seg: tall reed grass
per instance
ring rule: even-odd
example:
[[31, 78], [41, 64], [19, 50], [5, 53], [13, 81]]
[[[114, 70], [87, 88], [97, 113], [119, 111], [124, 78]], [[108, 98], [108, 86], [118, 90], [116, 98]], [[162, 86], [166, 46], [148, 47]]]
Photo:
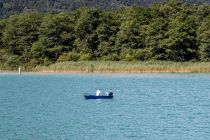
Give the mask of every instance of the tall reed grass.
[[46, 67], [47, 66], [38, 66], [34, 68], [33, 67], [33, 71], [50, 72], [129, 72], [176, 72], [194, 72], [198, 73], [205, 72], [210, 72], [210, 62], [179, 62], [159, 61], [134, 61], [130, 62], [120, 61], [81, 61], [77, 62], [66, 62], [56, 63]]

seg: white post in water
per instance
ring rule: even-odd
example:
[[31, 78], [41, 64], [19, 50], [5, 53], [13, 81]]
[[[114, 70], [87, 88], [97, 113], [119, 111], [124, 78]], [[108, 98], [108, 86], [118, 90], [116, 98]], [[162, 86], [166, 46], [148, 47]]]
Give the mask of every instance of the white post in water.
[[21, 68], [19, 66], [19, 75], [21, 75]]

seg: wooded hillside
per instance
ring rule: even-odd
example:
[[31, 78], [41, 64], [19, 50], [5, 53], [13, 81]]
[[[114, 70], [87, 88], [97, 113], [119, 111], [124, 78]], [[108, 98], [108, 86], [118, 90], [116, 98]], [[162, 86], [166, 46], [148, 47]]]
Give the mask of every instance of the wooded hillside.
[[198, 5], [169, 1], [168, 3], [156, 4], [149, 7], [124, 7], [117, 10], [109, 11], [102, 11], [97, 9], [83, 8], [70, 12], [50, 13], [43, 13], [37, 12], [11, 16], [9, 18], [0, 20], [0, 65], [4, 66], [15, 67], [19, 65], [31, 66], [51, 64], [57, 62], [87, 60], [111, 60], [115, 61], [122, 60], [128, 61], [137, 60], [141, 61], [148, 60], [193, 61], [210, 61], [210, 6], [207, 4]]

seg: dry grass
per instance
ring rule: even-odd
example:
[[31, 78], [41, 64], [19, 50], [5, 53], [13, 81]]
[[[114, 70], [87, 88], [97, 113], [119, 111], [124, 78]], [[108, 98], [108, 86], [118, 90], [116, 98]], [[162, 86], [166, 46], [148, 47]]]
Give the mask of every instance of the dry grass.
[[181, 72], [193, 72], [197, 73], [206, 72], [210, 72], [210, 62], [178, 62], [158, 61], [148, 61], [144, 62], [140, 61], [130, 62], [118, 61], [120, 62], [114, 61], [82, 61], [78, 62], [68, 62], [56, 63], [46, 67], [47, 66], [37, 66], [37, 67], [33, 69], [33, 71], [48, 72], [125, 72], [129, 73], [142, 72], [170, 72], [174, 73]]

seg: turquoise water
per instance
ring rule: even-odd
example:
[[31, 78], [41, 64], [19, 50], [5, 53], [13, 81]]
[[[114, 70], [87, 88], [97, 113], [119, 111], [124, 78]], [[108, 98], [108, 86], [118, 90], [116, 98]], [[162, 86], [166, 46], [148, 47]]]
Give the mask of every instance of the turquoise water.
[[[178, 140], [182, 139], [197, 140], [210, 139], [210, 74], [52, 74], [36, 74], [30, 73], [20, 76], [11, 73], [9, 74], [0, 74], [0, 140], [11, 140], [15, 139], [22, 140], [93, 140], [137, 140], [141, 139], [150, 140]], [[108, 100], [84, 100], [83, 93], [95, 93], [98, 87], [105, 91], [113, 91], [115, 95], [114, 99]]]

